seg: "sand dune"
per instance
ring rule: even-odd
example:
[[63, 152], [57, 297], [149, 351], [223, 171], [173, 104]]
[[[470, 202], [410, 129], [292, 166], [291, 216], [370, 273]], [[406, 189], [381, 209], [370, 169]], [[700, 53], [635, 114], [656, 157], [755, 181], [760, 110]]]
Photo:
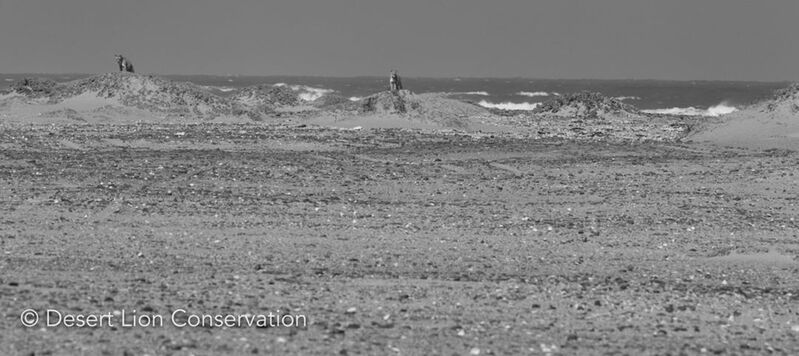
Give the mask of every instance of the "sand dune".
[[488, 131], [490, 132], [511, 131], [508, 126], [493, 124], [485, 124], [482, 119], [493, 115], [487, 110], [477, 105], [448, 98], [444, 94], [432, 93], [416, 94], [407, 90], [403, 90], [395, 93], [387, 91], [374, 94], [357, 101], [350, 101], [346, 102], [334, 101], [333, 105], [323, 107], [324, 111], [319, 113], [308, 122], [322, 126], [348, 128], [392, 128], [434, 130]]
[[772, 98], [720, 118], [718, 122], [708, 124], [701, 130], [689, 138], [694, 140], [726, 145], [759, 148], [776, 148], [799, 149], [799, 84], [795, 84], [787, 88], [777, 91]]
[[194, 84], [169, 81], [160, 77], [126, 73], [108, 73], [61, 84], [33, 80], [20, 82], [14, 85], [12, 93], [0, 98], [0, 108], [6, 108], [4, 116], [5, 121], [44, 122], [74, 121], [123, 123], [133, 121], [160, 121], [192, 117], [209, 119], [222, 115], [233, 115], [233, 108], [232, 104]]

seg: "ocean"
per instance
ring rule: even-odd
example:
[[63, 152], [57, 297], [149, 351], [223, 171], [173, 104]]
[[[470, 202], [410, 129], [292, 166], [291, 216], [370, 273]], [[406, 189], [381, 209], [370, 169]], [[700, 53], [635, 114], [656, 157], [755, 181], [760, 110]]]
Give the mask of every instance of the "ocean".
[[[532, 110], [537, 104], [559, 95], [587, 90], [599, 92], [607, 96], [616, 98], [647, 112], [715, 116], [733, 111], [747, 105], [769, 98], [775, 90], [788, 86], [789, 82], [686, 81], [638, 80], [566, 80], [510, 78], [417, 78], [410, 77], [401, 79], [405, 88], [417, 93], [444, 92], [457, 99], [470, 101], [483, 106], [503, 109]], [[258, 84], [277, 85], [287, 85], [298, 91], [302, 99], [312, 100], [328, 93], [334, 93], [355, 100], [388, 89], [388, 77], [354, 77], [348, 78], [289, 76], [257, 76], [163, 75], [171, 80], [188, 81], [203, 86], [220, 95], [227, 95], [239, 88]], [[0, 88], [9, 86], [15, 81], [27, 76], [41, 77], [63, 82], [90, 76], [86, 74], [0, 74]]]

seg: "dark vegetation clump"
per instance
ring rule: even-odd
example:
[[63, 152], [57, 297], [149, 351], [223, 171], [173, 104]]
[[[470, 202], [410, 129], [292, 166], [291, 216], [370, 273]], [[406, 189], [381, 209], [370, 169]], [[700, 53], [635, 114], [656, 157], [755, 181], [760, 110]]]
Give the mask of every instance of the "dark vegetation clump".
[[556, 114], [568, 111], [576, 111], [577, 116], [594, 117], [600, 112], [623, 112], [635, 113], [639, 111], [632, 106], [615, 99], [607, 97], [600, 93], [596, 92], [583, 91], [583, 92], [574, 93], [556, 97], [542, 103], [538, 107], [534, 109], [534, 113], [551, 113]]
[[15, 92], [33, 98], [37, 98], [48, 97], [55, 93], [56, 88], [60, 85], [54, 81], [48, 79], [34, 78], [24, 78], [12, 84], [11, 89]]

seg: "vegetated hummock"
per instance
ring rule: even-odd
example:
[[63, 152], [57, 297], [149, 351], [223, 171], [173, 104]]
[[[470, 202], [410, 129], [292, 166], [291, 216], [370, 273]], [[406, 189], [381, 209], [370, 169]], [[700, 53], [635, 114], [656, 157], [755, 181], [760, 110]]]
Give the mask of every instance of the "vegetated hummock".
[[794, 83], [788, 87], [775, 91], [771, 99], [767, 101], [761, 106], [765, 106], [765, 112], [776, 112], [781, 111], [795, 116], [799, 114], [799, 83]]
[[501, 121], [526, 131], [536, 138], [557, 138], [573, 140], [592, 140], [636, 142], [651, 141], [672, 142], [681, 140], [696, 124], [697, 118], [681, 116], [647, 114], [630, 105], [596, 92], [580, 92], [556, 97], [542, 103], [534, 111], [508, 111], [497, 113], [502, 117]]
[[359, 101], [361, 113], [394, 114], [406, 114], [414, 116], [447, 116], [464, 118], [483, 115], [489, 113], [487, 109], [474, 104], [449, 98], [446, 95], [438, 93], [431, 93], [417, 94], [407, 90], [401, 90], [396, 92], [386, 91], [374, 94]]
[[297, 92], [286, 86], [277, 86], [264, 84], [242, 88], [236, 91], [230, 96], [231, 100], [252, 109], [259, 110], [266, 108], [272, 109], [276, 107], [287, 106], [296, 106], [300, 104], [299, 98]]
[[561, 96], [557, 96], [549, 100], [544, 102], [533, 110], [535, 113], [571, 117], [602, 117], [609, 114], [616, 115], [624, 114], [629, 115], [640, 115], [639, 110], [633, 106], [622, 102], [619, 100], [605, 96], [602, 93], [584, 91], [578, 93], [566, 94]]
[[296, 93], [287, 88], [268, 86], [255, 86], [241, 89], [229, 97], [219, 96], [200, 86], [192, 83], [175, 81], [152, 75], [116, 72], [98, 75], [61, 84], [46, 80], [32, 79], [25, 79], [15, 84], [12, 88], [17, 93], [33, 99], [44, 98], [47, 104], [57, 104], [69, 99], [85, 95], [110, 100], [112, 104], [139, 109], [154, 113], [195, 117], [201, 119], [206, 119], [229, 115], [237, 116], [262, 117], [269, 114], [274, 107], [296, 105], [298, 101]]

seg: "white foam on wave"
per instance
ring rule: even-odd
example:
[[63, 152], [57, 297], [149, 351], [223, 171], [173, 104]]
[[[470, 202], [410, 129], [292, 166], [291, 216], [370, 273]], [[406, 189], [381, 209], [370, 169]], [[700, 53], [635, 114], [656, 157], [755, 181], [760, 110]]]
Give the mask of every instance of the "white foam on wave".
[[472, 95], [484, 96], [488, 96], [490, 95], [488, 92], [484, 91], [471, 91], [467, 92], [455, 92], [450, 94]]
[[[522, 91], [522, 92], [515, 93], [520, 96], [531, 97], [545, 97], [550, 95], [550, 93], [544, 92], [543, 91], [531, 92]], [[558, 95], [557, 93], [553, 93], [553, 95]]]
[[12, 78], [5, 78], [4, 80], [7, 82], [11, 82], [15, 80]]
[[619, 97], [614, 97], [614, 99], [619, 101], [632, 100], [641, 100], [641, 97], [637, 96], [617, 96]]
[[279, 87], [288, 87], [294, 91], [299, 92], [298, 96], [300, 100], [304, 101], [309, 102], [316, 100], [327, 94], [333, 93], [336, 91], [331, 89], [319, 88], [303, 85], [289, 85], [285, 83], [277, 83], [272, 86]]
[[641, 110], [646, 113], [657, 114], [663, 114], [679, 116], [705, 116], [716, 117], [732, 113], [739, 110], [738, 109], [725, 103], [722, 103], [706, 109], [702, 109], [693, 107], [682, 108], [676, 107], [663, 109]]
[[486, 108], [492, 108], [506, 110], [528, 110], [526, 111], [534, 110], [541, 103], [530, 103], [526, 102], [520, 103], [507, 102], [499, 103], [494, 103], [482, 100], [477, 104]]
[[200, 86], [207, 90], [217, 90], [223, 92], [231, 92], [236, 90], [236, 88], [229, 87], [215, 86], [208, 85], [204, 86]]
[[353, 96], [348, 99], [351, 101], [359, 101], [363, 99], [362, 97]]

